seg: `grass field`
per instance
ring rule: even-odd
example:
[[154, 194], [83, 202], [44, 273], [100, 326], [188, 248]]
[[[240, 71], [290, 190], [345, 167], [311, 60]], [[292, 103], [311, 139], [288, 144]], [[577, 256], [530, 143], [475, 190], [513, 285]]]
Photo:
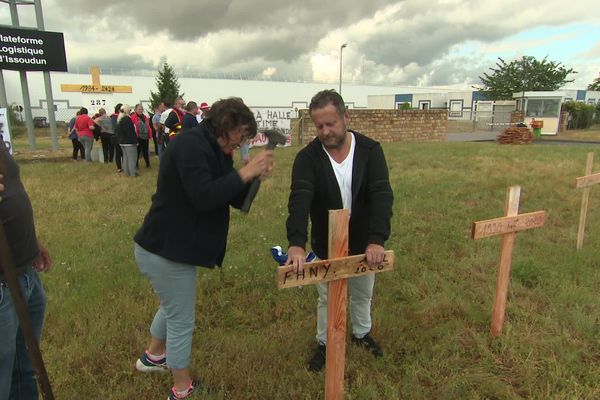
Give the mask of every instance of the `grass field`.
[[[586, 241], [582, 252], [575, 249], [581, 192], [574, 188], [575, 178], [583, 174], [587, 152], [596, 150], [596, 166], [600, 162], [598, 148], [581, 146], [502, 146], [478, 143], [385, 144], [395, 198], [392, 235], [386, 247], [396, 251], [396, 270], [378, 275], [373, 305], [374, 335], [384, 345], [385, 357], [375, 360], [366, 351], [349, 346], [346, 359], [346, 399], [600, 399], [600, 335], [598, 291], [600, 284], [600, 192], [592, 189]], [[47, 245], [54, 259], [54, 270], [43, 276], [49, 303], [42, 348], [57, 399], [163, 399], [170, 382], [169, 376], [143, 375], [134, 371], [134, 362], [146, 344], [149, 325], [158, 301], [134, 264], [132, 237], [142, 222], [154, 190], [158, 163], [154, 157], [151, 170], [142, 169], [139, 179], [127, 179], [117, 175], [113, 165], [72, 163], [49, 154], [46, 161], [20, 154], [22, 176], [34, 206], [39, 236]], [[317, 292], [314, 286], [277, 291], [269, 246], [284, 245], [290, 168], [298, 147], [277, 149], [277, 168], [271, 179], [265, 181], [249, 215], [232, 213], [229, 248], [222, 270], [199, 270], [196, 328], [191, 365], [198, 376], [217, 391], [210, 399], [323, 399], [324, 374], [310, 374], [304, 367], [314, 345]], [[470, 240], [471, 222], [502, 216], [507, 186], [522, 185], [521, 212], [548, 210], [546, 227], [517, 234], [504, 335], [491, 340], [489, 327], [501, 238]]]

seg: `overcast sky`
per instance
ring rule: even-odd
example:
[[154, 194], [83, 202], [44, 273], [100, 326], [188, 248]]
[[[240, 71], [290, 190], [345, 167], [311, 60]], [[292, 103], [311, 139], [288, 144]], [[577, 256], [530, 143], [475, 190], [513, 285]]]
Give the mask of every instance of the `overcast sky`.
[[[162, 56], [182, 75], [194, 73], [207, 76], [238, 75], [251, 79], [257, 77], [277, 79], [338, 82], [339, 76], [340, 45], [348, 43], [343, 52], [343, 78], [345, 82], [430, 86], [458, 85], [468, 86], [479, 83], [478, 76], [493, 66], [499, 56], [508, 61], [526, 55], [562, 62], [567, 67], [578, 71], [569, 87], [584, 89], [600, 74], [600, 10], [597, 0], [547, 0], [543, 1], [501, 0], [486, 2], [472, 0], [408, 0], [402, 1], [380, 0], [310, 0], [296, 1], [274, 0], [172, 0], [162, 1], [132, 0], [42, 0], [46, 30], [64, 32], [69, 71], [87, 73], [90, 66], [97, 65], [102, 69], [141, 70], [156, 71]], [[21, 26], [34, 26], [33, 6], [18, 6]], [[0, 24], [11, 25], [8, 4], [0, 3]]]

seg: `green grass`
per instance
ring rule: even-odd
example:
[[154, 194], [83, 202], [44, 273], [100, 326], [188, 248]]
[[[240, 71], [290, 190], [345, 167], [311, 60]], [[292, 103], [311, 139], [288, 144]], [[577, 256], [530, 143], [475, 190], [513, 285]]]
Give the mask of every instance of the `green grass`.
[[[374, 335], [384, 346], [385, 358], [376, 360], [365, 351], [349, 346], [346, 358], [346, 399], [600, 399], [600, 333], [598, 295], [600, 284], [600, 193], [592, 189], [585, 246], [579, 253], [575, 248], [581, 193], [574, 188], [575, 178], [583, 174], [587, 152], [598, 148], [578, 146], [503, 146], [471, 143], [385, 144], [395, 198], [392, 234], [387, 246], [397, 254], [395, 271], [378, 274], [373, 305]], [[134, 371], [134, 362], [147, 343], [149, 325], [158, 303], [147, 281], [140, 275], [134, 262], [132, 237], [142, 221], [155, 188], [157, 161], [137, 179], [126, 179], [114, 173], [114, 166], [33, 160], [21, 153], [22, 175], [34, 206], [39, 236], [50, 248], [55, 268], [43, 277], [49, 300], [42, 349], [57, 398], [99, 399], [161, 398], [171, 384], [169, 376], [143, 375]], [[265, 181], [249, 215], [233, 211], [227, 257], [222, 270], [199, 269], [196, 330], [193, 343], [192, 368], [201, 379], [218, 390], [213, 399], [323, 399], [324, 374], [311, 374], [303, 368], [314, 346], [317, 291], [312, 287], [276, 290], [274, 264], [269, 255], [269, 246], [284, 245], [290, 170], [297, 147], [276, 150], [277, 168], [272, 178]], [[522, 185], [521, 212], [548, 210], [547, 226], [517, 234], [504, 334], [491, 340], [489, 327], [501, 238], [470, 240], [471, 222], [502, 216], [507, 186]]]

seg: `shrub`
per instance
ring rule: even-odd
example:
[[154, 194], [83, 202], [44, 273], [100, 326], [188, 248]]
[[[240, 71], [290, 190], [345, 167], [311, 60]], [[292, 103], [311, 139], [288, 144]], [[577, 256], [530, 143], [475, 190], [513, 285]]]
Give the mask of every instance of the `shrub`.
[[563, 104], [562, 108], [566, 111], [571, 115], [571, 123], [569, 127], [571, 129], [586, 129], [590, 127], [593, 122], [597, 121], [598, 117], [598, 107], [594, 105], [589, 105], [582, 102], [574, 101], [568, 101]]

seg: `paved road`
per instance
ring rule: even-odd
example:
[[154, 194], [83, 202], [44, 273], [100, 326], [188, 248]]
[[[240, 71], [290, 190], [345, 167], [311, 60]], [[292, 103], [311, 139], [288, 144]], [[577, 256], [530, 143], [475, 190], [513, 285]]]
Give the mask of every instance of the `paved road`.
[[455, 142], [466, 142], [489, 141], [494, 141], [498, 133], [496, 132], [487, 132], [483, 133], [447, 133], [448, 141]]
[[[487, 132], [485, 133], [447, 133], [448, 141], [453, 142], [494, 142], [498, 133], [496, 132]], [[542, 135], [542, 138], [534, 140], [534, 144], [551, 145], [577, 145], [581, 146], [600, 145], [600, 142], [596, 141], [579, 141], [571, 140], [549, 139], [545, 139]]]

